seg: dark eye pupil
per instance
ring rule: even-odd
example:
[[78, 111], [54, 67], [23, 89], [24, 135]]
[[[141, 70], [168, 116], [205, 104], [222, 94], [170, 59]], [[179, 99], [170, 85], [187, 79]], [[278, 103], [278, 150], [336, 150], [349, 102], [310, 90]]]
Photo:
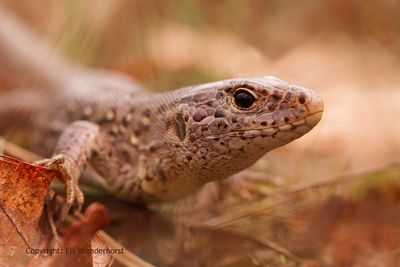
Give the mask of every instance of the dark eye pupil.
[[255, 101], [255, 99], [253, 95], [247, 91], [243, 90], [238, 90], [234, 95], [236, 105], [242, 108], [249, 108]]

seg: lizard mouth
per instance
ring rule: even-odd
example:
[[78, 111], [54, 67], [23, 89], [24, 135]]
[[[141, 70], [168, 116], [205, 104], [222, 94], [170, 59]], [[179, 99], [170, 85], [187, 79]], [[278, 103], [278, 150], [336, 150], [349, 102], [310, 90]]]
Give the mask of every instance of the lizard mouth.
[[206, 139], [217, 139], [228, 136], [231, 137], [249, 138], [264, 137], [274, 137], [280, 132], [291, 132], [299, 137], [310, 131], [320, 120], [322, 117], [323, 110], [320, 110], [306, 116], [305, 117], [291, 122], [276, 126], [272, 126], [260, 128], [244, 130], [240, 130], [232, 131], [224, 133], [217, 134], [213, 134], [205, 136]]

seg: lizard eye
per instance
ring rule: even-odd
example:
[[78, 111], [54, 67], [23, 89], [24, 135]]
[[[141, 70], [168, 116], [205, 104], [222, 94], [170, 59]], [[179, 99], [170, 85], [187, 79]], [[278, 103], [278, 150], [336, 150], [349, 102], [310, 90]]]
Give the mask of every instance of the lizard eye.
[[234, 94], [234, 100], [236, 105], [240, 108], [248, 108], [252, 106], [256, 99], [255, 98], [252, 93], [245, 89], [238, 89]]

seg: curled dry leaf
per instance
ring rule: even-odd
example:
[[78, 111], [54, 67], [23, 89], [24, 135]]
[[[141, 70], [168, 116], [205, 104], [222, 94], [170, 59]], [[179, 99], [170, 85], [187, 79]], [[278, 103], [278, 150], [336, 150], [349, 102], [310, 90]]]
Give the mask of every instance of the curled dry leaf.
[[0, 262], [8, 266], [26, 266], [31, 257], [30, 248], [39, 247], [39, 243], [52, 238], [52, 234], [50, 226], [44, 211], [45, 201], [49, 191], [49, 186], [52, 180], [57, 174], [53, 171], [37, 166], [22, 162], [13, 158], [2, 155], [0, 155]]

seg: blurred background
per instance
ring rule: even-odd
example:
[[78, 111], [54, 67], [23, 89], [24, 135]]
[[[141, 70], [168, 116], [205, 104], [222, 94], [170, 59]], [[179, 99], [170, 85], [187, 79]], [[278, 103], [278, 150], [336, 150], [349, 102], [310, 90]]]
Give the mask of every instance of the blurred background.
[[[394, 266], [400, 262], [399, 208], [399, 171], [396, 164], [400, 147], [400, 2], [395, 0], [372, 1], [352, 0], [311, 0], [305, 1], [259, 0], [249, 1], [173, 0], [115, 0], [111, 1], [77, 0], [41, 1], [21, 0], [0, 0], [1, 6], [9, 10], [50, 44], [52, 49], [47, 57], [57, 52], [81, 65], [113, 69], [131, 75], [151, 91], [166, 91], [188, 85], [235, 77], [269, 75], [313, 89], [321, 95], [326, 107], [321, 123], [309, 134], [286, 146], [270, 153], [253, 167], [254, 174], [258, 197], [254, 198], [249, 190], [238, 189], [242, 201], [229, 199], [220, 209], [196, 214], [215, 229], [231, 230], [242, 237], [225, 237], [225, 233], [201, 233], [196, 245], [188, 241], [199, 235], [191, 232], [190, 237], [179, 232], [173, 238], [183, 238], [182, 244], [165, 237], [175, 252], [164, 257], [141, 253], [162, 266], [187, 266], [188, 261], [197, 266]], [[227, 248], [217, 257], [200, 245], [206, 237], [244, 242], [242, 236], [251, 239], [247, 245]], [[164, 206], [159, 209], [166, 213], [183, 209], [185, 202], [170, 208]], [[268, 243], [250, 238], [261, 235], [285, 251], [280, 250]], [[204, 207], [213, 199], [208, 193], [200, 206]], [[6, 80], [0, 83], [3, 90], [12, 89]], [[323, 189], [314, 189], [315, 183], [322, 185]], [[267, 243], [273, 247], [274, 254], [267, 249]], [[275, 203], [286, 203], [273, 209]], [[245, 256], [237, 260], [237, 253]], [[260, 190], [265, 194], [260, 199]], [[266, 214], [265, 207], [271, 208]]]

